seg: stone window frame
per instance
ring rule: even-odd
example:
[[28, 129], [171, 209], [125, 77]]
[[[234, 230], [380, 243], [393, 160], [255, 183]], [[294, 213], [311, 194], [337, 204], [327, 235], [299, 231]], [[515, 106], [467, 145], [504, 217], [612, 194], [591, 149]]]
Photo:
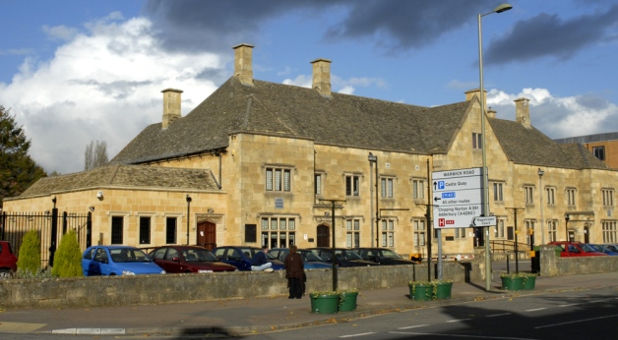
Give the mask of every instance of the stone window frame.
[[425, 198], [425, 194], [427, 179], [422, 177], [411, 177], [410, 180], [411, 184], [412, 198], [416, 201], [424, 200]]
[[[294, 167], [289, 165], [277, 164], [266, 164], [263, 166], [264, 170], [264, 190], [267, 192], [278, 192], [285, 193], [292, 192], [293, 183], [293, 173]], [[280, 172], [280, 177], [277, 181], [276, 176], [277, 172]], [[286, 184], [286, 173], [288, 177]]]
[[546, 205], [549, 207], [554, 207], [556, 204], [556, 188], [555, 186], [547, 185], [549, 186], [545, 186], [545, 190]]
[[[269, 248], [274, 248], [271, 241], [273, 238], [273, 234], [276, 241], [276, 247], [281, 248], [281, 239], [286, 241], [286, 247], [288, 247], [292, 244], [296, 244], [296, 236], [298, 229], [298, 223], [300, 220], [300, 216], [296, 215], [282, 214], [263, 214], [259, 216], [260, 242], [261, 246], [266, 246]], [[283, 227], [282, 221], [285, 221], [285, 227]]]
[[380, 182], [380, 198], [389, 200], [395, 198], [395, 186], [397, 181], [397, 177], [393, 175], [381, 175], [379, 176]]
[[577, 188], [573, 187], [566, 187], [565, 190], [565, 195], [567, 207], [570, 209], [575, 209], [577, 205]]
[[[343, 175], [344, 182], [345, 198], [360, 198], [360, 193], [361, 181], [363, 177], [362, 173], [354, 172], [344, 172]], [[354, 189], [354, 178], [357, 181], [356, 186], [356, 192]], [[350, 190], [348, 190], [348, 179], [350, 179]]]
[[361, 219], [362, 218], [358, 217], [345, 218], [346, 240], [346, 248], [355, 248], [360, 247], [360, 241], [361, 223]]
[[614, 205], [614, 189], [612, 188], [601, 188], [602, 199], [602, 203], [604, 207], [613, 207]]
[[523, 187], [524, 195], [524, 199], [526, 206], [534, 206], [534, 199], [535, 185], [529, 184], [524, 184]]

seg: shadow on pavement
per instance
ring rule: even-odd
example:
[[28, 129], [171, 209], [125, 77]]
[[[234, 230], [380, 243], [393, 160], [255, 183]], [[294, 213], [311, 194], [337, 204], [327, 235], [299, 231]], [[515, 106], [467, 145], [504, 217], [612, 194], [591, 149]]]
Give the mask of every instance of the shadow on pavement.
[[184, 339], [241, 339], [244, 337], [234, 334], [223, 327], [194, 327], [184, 329], [174, 338], [179, 340]]

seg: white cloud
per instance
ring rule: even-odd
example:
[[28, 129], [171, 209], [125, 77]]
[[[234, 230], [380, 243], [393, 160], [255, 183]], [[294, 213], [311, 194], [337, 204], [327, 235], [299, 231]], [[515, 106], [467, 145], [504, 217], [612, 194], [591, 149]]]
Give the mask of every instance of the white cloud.
[[[331, 84], [334, 91], [344, 94], [354, 94], [356, 87], [386, 87], [386, 82], [378, 78], [355, 77], [344, 79], [335, 75], [331, 75]], [[308, 88], [312, 88], [312, 75], [304, 75], [300, 74], [295, 78], [287, 78], [282, 81], [282, 84], [299, 86]]]
[[295, 79], [288, 78], [285, 79], [281, 82], [286, 85], [302, 86], [300, 87], [311, 88], [312, 86], [312, 76], [302, 75], [302, 74], [297, 76]]
[[63, 25], [55, 26], [50, 26], [44, 25], [43, 30], [50, 38], [68, 41], [74, 38], [79, 32], [76, 28], [68, 27]]
[[170, 87], [184, 90], [182, 105], [184, 115], [216, 89], [214, 82], [197, 77], [206, 70], [223, 69], [223, 63], [217, 55], [210, 53], [199, 53], [193, 54], [168, 52], [162, 48], [149, 21], [143, 18], [134, 18], [119, 22], [122, 17], [119, 13], [113, 13], [106, 18], [86, 25], [86, 32], [73, 35], [70, 41], [58, 47], [53, 58], [43, 62], [26, 59], [10, 84], [0, 83], [0, 103], [11, 110], [32, 141], [30, 153], [34, 160], [48, 171], [71, 172], [80, 171], [83, 167], [83, 156], [85, 147], [92, 139], [107, 141], [109, 157], [113, 156], [144, 128], [149, 124], [161, 121], [162, 109], [162, 90]]
[[572, 137], [598, 133], [618, 131], [618, 106], [600, 97], [592, 95], [583, 95], [564, 97], [554, 97], [549, 90], [540, 88], [525, 88], [517, 94], [510, 94], [500, 90], [493, 89], [487, 93], [487, 105], [496, 109], [498, 118], [514, 120], [515, 112], [514, 100], [522, 97], [530, 99], [530, 114], [532, 125], [552, 138]]

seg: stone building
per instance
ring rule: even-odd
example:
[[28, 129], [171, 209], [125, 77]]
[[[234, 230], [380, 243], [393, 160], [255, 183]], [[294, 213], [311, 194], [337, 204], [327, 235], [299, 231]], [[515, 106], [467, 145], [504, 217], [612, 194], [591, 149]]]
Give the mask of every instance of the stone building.
[[[59, 207], [74, 211], [93, 210], [93, 243], [119, 243], [138, 246], [153, 246], [168, 243], [189, 243], [210, 246], [239, 244], [275, 247], [297, 244], [300, 248], [332, 245], [333, 234], [337, 247], [378, 246], [393, 248], [400, 254], [420, 253], [426, 256], [427, 212], [432, 198], [430, 182], [432, 171], [481, 167], [481, 128], [479, 90], [469, 91], [461, 102], [435, 107], [422, 107], [331, 92], [330, 60], [314, 60], [312, 89], [255, 80], [252, 71], [252, 45], [242, 44], [235, 47], [235, 74], [186, 116], [180, 117], [181, 90], [163, 90], [164, 110], [161, 122], [146, 127], [105, 167], [81, 173], [42, 179], [18, 197], [4, 200], [4, 211], [49, 210], [52, 195]], [[522, 245], [568, 239], [595, 242], [616, 242], [616, 218], [614, 214], [614, 195], [618, 175], [579, 144], [558, 144], [531, 125], [527, 98], [516, 99], [516, 120], [497, 119], [493, 110], [487, 110], [486, 148], [489, 184], [490, 212], [497, 217], [497, 226], [491, 228], [490, 240], [509, 244], [516, 238]], [[473, 253], [474, 228], [444, 229], [441, 235], [444, 253], [450, 256]]]

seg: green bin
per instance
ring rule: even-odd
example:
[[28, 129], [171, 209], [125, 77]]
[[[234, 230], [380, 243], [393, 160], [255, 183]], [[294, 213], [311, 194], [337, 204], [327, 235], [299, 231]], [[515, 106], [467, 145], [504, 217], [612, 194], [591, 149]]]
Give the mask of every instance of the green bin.
[[327, 295], [310, 295], [311, 303], [311, 311], [314, 313], [328, 314], [337, 313], [338, 310], [339, 296], [338, 294], [332, 294]]
[[431, 299], [432, 292], [432, 288], [430, 285], [419, 283], [414, 283], [409, 285], [410, 291], [410, 298], [417, 301], [427, 301]]
[[352, 311], [356, 309], [357, 305], [357, 300], [358, 292], [341, 292], [339, 295], [339, 306], [338, 310], [341, 311]]
[[523, 278], [519, 276], [503, 276], [502, 278], [501, 276], [502, 284], [502, 288], [506, 290], [513, 290], [511, 291], [521, 290], [523, 287]]
[[435, 295], [436, 299], [447, 299], [451, 298], [452, 284], [452, 282], [439, 282], [441, 283], [436, 283], [436, 290]]
[[534, 275], [526, 275], [523, 279], [522, 285], [522, 289], [527, 290], [533, 290], [535, 287], [536, 276]]

